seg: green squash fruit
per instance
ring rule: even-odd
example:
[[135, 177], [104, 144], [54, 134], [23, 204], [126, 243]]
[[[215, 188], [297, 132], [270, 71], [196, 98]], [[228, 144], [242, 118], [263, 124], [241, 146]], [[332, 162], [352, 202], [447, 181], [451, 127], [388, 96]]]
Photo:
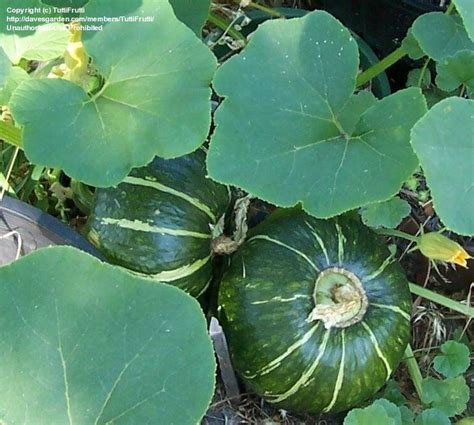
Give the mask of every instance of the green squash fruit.
[[318, 220], [299, 210], [279, 210], [251, 232], [247, 241], [234, 256], [230, 268], [224, 276], [219, 293], [220, 317], [227, 337], [235, 368], [248, 387], [278, 407], [297, 412], [319, 412], [342, 411], [358, 405], [375, 394], [386, 382], [401, 360], [410, 337], [411, 297], [407, 281], [399, 264], [394, 262], [382, 239], [354, 218], [341, 217], [331, 220]]
[[212, 181], [206, 177], [205, 156], [203, 149], [199, 149], [192, 154], [169, 160], [156, 157], [148, 166], [132, 170], [131, 174], [115, 188], [97, 189], [95, 205], [88, 223], [88, 237], [98, 248], [109, 261], [155, 280], [172, 284], [197, 297], [205, 291], [212, 279], [212, 255], [211, 251], [212, 231], [219, 219], [224, 214], [229, 202], [229, 193], [227, 188]]

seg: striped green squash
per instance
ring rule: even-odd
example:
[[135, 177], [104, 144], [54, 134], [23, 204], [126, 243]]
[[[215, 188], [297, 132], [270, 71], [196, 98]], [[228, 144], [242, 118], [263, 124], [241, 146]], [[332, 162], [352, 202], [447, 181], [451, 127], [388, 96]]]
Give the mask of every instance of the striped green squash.
[[193, 153], [176, 159], [167, 160], [156, 157], [148, 166], [132, 170], [131, 174], [115, 188], [97, 189], [95, 205], [88, 223], [88, 238], [95, 244], [108, 260], [157, 281], [171, 283], [197, 297], [205, 291], [212, 278], [212, 256], [211, 251], [212, 229], [225, 211], [229, 203], [229, 193], [226, 187], [215, 183], [206, 177], [205, 153], [202, 148]]
[[407, 281], [398, 263], [394, 263], [383, 241], [378, 236], [354, 219], [318, 220], [299, 210], [279, 210], [251, 232], [247, 241], [235, 255], [230, 268], [223, 279], [219, 294], [220, 316], [229, 344], [235, 368], [248, 387], [278, 407], [299, 412], [319, 412], [342, 411], [358, 405], [375, 394], [385, 383], [399, 363], [409, 340], [411, 299]]

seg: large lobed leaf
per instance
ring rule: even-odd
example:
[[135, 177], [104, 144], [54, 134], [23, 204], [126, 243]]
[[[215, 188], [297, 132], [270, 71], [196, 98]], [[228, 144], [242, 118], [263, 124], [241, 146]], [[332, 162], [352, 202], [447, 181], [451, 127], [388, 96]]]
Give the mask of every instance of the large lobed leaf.
[[462, 84], [466, 85], [471, 91], [474, 91], [474, 50], [462, 50], [453, 55], [454, 56], [447, 57], [437, 64], [437, 72], [436, 83], [439, 88], [448, 92], [452, 91]]
[[443, 222], [447, 227], [462, 235], [474, 235], [474, 175], [472, 171], [474, 154], [474, 100], [450, 97], [436, 104], [414, 127], [412, 131], [412, 145], [419, 158], [432, 194], [435, 209]]
[[201, 32], [209, 14], [210, 4], [210, 0], [169, 0], [178, 19], [184, 23], [196, 33], [196, 35], [201, 36]]
[[206, 331], [206, 322], [197, 301], [176, 288], [136, 277], [121, 269], [104, 264], [90, 256], [72, 248], [56, 247], [41, 250], [0, 269], [0, 422], [7, 424], [44, 425], [80, 424], [85, 425], [161, 423], [196, 424], [203, 415], [212, 396], [215, 366], [212, 347]]
[[45, 61], [53, 59], [60, 56], [66, 48], [70, 35], [66, 28], [63, 24], [58, 23], [39, 26], [39, 28], [36, 32], [23, 36], [22, 32], [16, 33], [0, 33], [0, 46], [2, 47], [12, 63], [17, 65], [23, 59]]
[[[18, 64], [21, 59], [45, 61], [56, 58], [63, 53], [67, 45], [70, 35], [65, 26], [60, 23], [22, 22], [14, 22], [10, 19], [21, 19], [29, 17], [40, 19], [60, 16], [52, 11], [47, 15], [41, 11], [44, 6], [39, 0], [17, 0], [13, 3], [3, 2], [0, 6], [0, 45], [3, 49], [13, 64]], [[14, 13], [8, 10], [13, 7], [15, 9], [26, 9], [30, 12]], [[26, 30], [25, 26], [34, 27], [38, 26], [37, 30], [30, 29]], [[16, 26], [22, 27], [22, 30], [17, 30], [13, 28]]]
[[41, 0], [42, 3], [60, 8], [70, 7], [75, 8], [79, 8], [83, 6], [89, 2], [89, 0]]
[[3, 88], [0, 88], [0, 105], [7, 105], [12, 94], [15, 89], [21, 84], [31, 78], [25, 70], [19, 66], [11, 67], [7, 78], [4, 83]]
[[216, 114], [216, 130], [212, 139], [208, 159], [208, 169], [210, 176], [218, 181], [236, 185], [268, 201], [281, 206], [291, 206], [301, 201], [306, 211], [317, 217], [329, 217], [372, 202], [384, 201], [396, 193], [405, 179], [414, 171], [418, 163], [409, 143], [409, 133], [412, 126], [426, 111], [425, 100], [418, 89], [407, 89], [378, 101], [366, 92], [353, 96], [359, 63], [357, 45], [349, 32], [333, 16], [317, 10], [303, 18], [281, 21], [277, 20], [260, 25], [245, 50], [225, 63], [218, 71], [214, 83], [215, 90], [226, 99]]
[[[16, 24], [6, 17], [15, 16], [20, 17], [23, 15], [10, 12], [8, 9], [12, 7], [20, 9], [30, 8], [30, 11], [34, 11], [38, 13], [32, 13], [28, 15], [31, 16], [37, 17], [44, 16], [41, 7], [45, 5], [43, 5], [40, 0], [16, 0], [13, 4], [10, 2], [4, 2], [6, 1], [0, 3], [0, 45], [2, 45], [4, 41], [6, 36], [8, 37], [14, 33], [20, 37], [28, 36], [35, 33], [35, 30], [19, 31], [21, 32], [11, 31], [9, 28], [10, 25]], [[18, 24], [23, 25], [26, 23], [24, 22]]]
[[[210, 0], [169, 0], [170, 4], [171, 4], [178, 19], [190, 28], [199, 36], [201, 35], [202, 28], [208, 17], [210, 5]], [[42, 3], [58, 7], [71, 7], [76, 8], [81, 7], [88, 3], [91, 0], [41, 0]]]
[[18, 123], [24, 126], [24, 148], [27, 156], [34, 163], [63, 168], [70, 176], [95, 186], [110, 186], [119, 183], [133, 167], [145, 165], [156, 155], [168, 158], [176, 157], [193, 151], [206, 139], [210, 124], [210, 84], [216, 65], [216, 60], [204, 44], [187, 28], [177, 20], [171, 7], [167, 1], [144, 0], [138, 9], [135, 2], [120, 0], [112, 2], [105, 0], [92, 0], [86, 7], [86, 16], [153, 16], [153, 23], [133, 22], [109, 23], [99, 32], [87, 35], [85, 45], [87, 52], [92, 58], [94, 67], [105, 77], [105, 85], [98, 95], [91, 97], [80, 87], [66, 80], [34, 80], [26, 82], [16, 89], [10, 101], [11, 110]]
[[429, 56], [436, 61], [440, 61], [446, 57], [451, 56], [462, 50], [474, 50], [474, 43], [469, 37], [461, 19], [457, 16], [449, 15], [439, 12], [433, 12], [419, 16], [414, 22], [410, 32], [416, 39], [422, 50]]
[[453, 4], [454, 3], [458, 12], [462, 18], [467, 32], [472, 40], [474, 41], [474, 8], [472, 0], [453, 0]]
[[0, 90], [4, 87], [7, 82], [12, 70], [12, 67], [8, 57], [7, 56], [2, 48], [0, 46]]

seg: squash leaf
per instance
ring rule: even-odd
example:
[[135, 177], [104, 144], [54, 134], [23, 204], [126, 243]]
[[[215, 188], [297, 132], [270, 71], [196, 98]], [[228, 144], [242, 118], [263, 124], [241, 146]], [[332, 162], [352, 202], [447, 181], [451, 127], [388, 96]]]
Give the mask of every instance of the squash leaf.
[[406, 87], [417, 87], [426, 88], [430, 87], [431, 83], [431, 73], [429, 69], [424, 70], [420, 68], [416, 68], [409, 71], [407, 78]]
[[461, 414], [465, 409], [470, 396], [469, 389], [462, 375], [457, 377], [440, 380], [429, 377], [424, 379], [422, 382], [422, 401], [426, 404], [441, 411], [449, 417]]
[[18, 66], [12, 66], [9, 75], [3, 87], [4, 88], [0, 88], [0, 105], [7, 105], [12, 94], [15, 89], [22, 83], [31, 78], [30, 77], [27, 72]]
[[[440, 61], [446, 57], [452, 56], [461, 50], [474, 50], [474, 42], [469, 38], [460, 16], [449, 15], [439, 12], [432, 12], [419, 16], [412, 25], [411, 31], [423, 51], [430, 57], [436, 61]], [[436, 31], [432, 30], [436, 27]]]
[[399, 407], [401, 415], [402, 425], [414, 425], [414, 415], [412, 411], [406, 406], [403, 405]]
[[403, 425], [400, 410], [396, 405], [384, 399], [377, 400], [371, 405], [365, 408], [357, 408], [350, 411], [344, 420], [344, 425], [378, 425], [382, 424], [387, 425]]
[[467, 32], [472, 40], [474, 41], [474, 8], [471, 0], [453, 0], [453, 4], [454, 3], [458, 12], [462, 18]]
[[398, 226], [404, 217], [405, 217], [409, 214], [411, 209], [408, 202], [397, 197], [395, 197], [387, 201], [371, 204], [361, 209], [361, 213], [362, 221], [367, 225], [374, 228], [384, 227], [387, 228], [394, 228]]
[[415, 421], [415, 425], [451, 425], [451, 422], [447, 416], [442, 412], [438, 409], [429, 409], [420, 413], [417, 417]]
[[[36, 12], [28, 15], [35, 18], [44, 18], [45, 16], [42, 12], [43, 4], [38, 0], [16, 0], [13, 5], [4, 4], [0, 6], [0, 44], [11, 61], [14, 65], [18, 64], [22, 58], [29, 60], [37, 60], [46, 61], [61, 56], [65, 49], [69, 39], [69, 33], [64, 25], [60, 23], [52, 23], [41, 25], [38, 23], [13, 22], [6, 18], [22, 18], [23, 14], [15, 14], [7, 11], [7, 6], [13, 6], [20, 9], [27, 9], [33, 10]], [[25, 30], [17, 31], [9, 28], [16, 25], [25, 26], [26, 23], [32, 27], [39, 26], [38, 30]], [[55, 17], [59, 15], [56, 13], [52, 13], [47, 16]], [[47, 24], [48, 29], [45, 29]]]
[[409, 132], [412, 126], [427, 110], [421, 91], [412, 87], [378, 101], [362, 94], [354, 96], [355, 84], [359, 64], [357, 44], [348, 31], [335, 18], [323, 11], [315, 11], [302, 18], [269, 21], [259, 26], [247, 47], [220, 67], [213, 82], [216, 90], [225, 99], [215, 115], [216, 127], [211, 143], [208, 158], [208, 172], [214, 180], [238, 186], [263, 199], [279, 206], [289, 207], [301, 202], [305, 210], [316, 217], [326, 218], [374, 202], [383, 201], [396, 194], [404, 180], [417, 168], [418, 162], [409, 144]]
[[79, 8], [83, 6], [89, 2], [91, 0], [41, 0], [42, 3], [60, 8], [69, 7], [75, 8]]
[[402, 47], [411, 59], [417, 60], [425, 56], [425, 52], [421, 48], [417, 40], [413, 34], [411, 27], [407, 32], [407, 36], [402, 40]]
[[184, 23], [200, 37], [202, 29], [206, 21], [209, 14], [210, 0], [169, 0], [173, 8], [177, 18]]
[[[199, 36], [206, 21], [209, 13], [210, 4], [210, 0], [169, 0], [177, 18], [191, 29]], [[91, 0], [41, 0], [44, 4], [60, 7], [70, 7], [77, 8], [85, 5]]]
[[28, 35], [23, 36], [23, 33], [10, 33], [0, 34], [0, 44], [11, 61], [15, 66], [19, 63], [21, 59], [45, 61], [60, 57], [64, 52], [69, 40], [70, 34], [65, 25], [60, 23], [52, 23], [50, 24], [40, 25], [37, 31]]
[[430, 87], [423, 90], [423, 93], [427, 102], [428, 108], [429, 109], [431, 109], [434, 105], [438, 103], [442, 100], [456, 95], [456, 94], [443, 91], [434, 85], [431, 85]]
[[174, 287], [137, 277], [121, 269], [103, 263], [87, 254], [69, 247], [53, 247], [37, 251], [0, 269], [1, 292], [0, 339], [0, 408], [2, 421], [9, 424], [22, 423], [29, 425], [48, 424], [163, 423], [196, 424], [204, 414], [213, 392], [215, 365], [212, 346], [206, 330], [206, 322], [198, 303], [188, 295]]
[[465, 372], [469, 368], [470, 362], [470, 349], [465, 345], [455, 341], [448, 341], [442, 344], [441, 349], [442, 354], [438, 355], [434, 358], [434, 368], [440, 373], [448, 378], [452, 378]]
[[2, 48], [0, 46], [0, 88], [4, 87], [7, 81], [12, 69], [11, 63], [9, 59]]
[[437, 72], [436, 83], [439, 88], [445, 91], [452, 91], [459, 87], [462, 84], [466, 85], [470, 90], [474, 90], [474, 50], [461, 50], [454, 55], [445, 58], [437, 64]]
[[474, 152], [473, 133], [474, 135], [474, 100], [450, 97], [436, 104], [414, 127], [412, 131], [412, 145], [421, 162], [433, 198], [434, 208], [446, 226], [459, 234], [470, 235], [474, 233], [474, 180], [474, 175], [471, 171]]
[[387, 383], [383, 392], [382, 398], [387, 400], [397, 405], [397, 406], [401, 406], [405, 404], [407, 399], [402, 395], [399, 384], [393, 379], [390, 379]]
[[[15, 32], [8, 29], [10, 25], [16, 24], [7, 19], [8, 16], [14, 16], [16, 15], [6, 11], [8, 7], [14, 6], [16, 8], [39, 8], [39, 13], [30, 14], [33, 16], [44, 16], [41, 12], [41, 7], [44, 5], [38, 0], [15, 0], [14, 4], [8, 4], [5, 2], [0, 3], [0, 46], [4, 44], [5, 40], [11, 41], [10, 35], [11, 37], [14, 33], [16, 37], [24, 37], [35, 33], [34, 30], [23, 31], [15, 33]], [[19, 22], [19, 24], [25, 24], [20, 22]], [[20, 14], [15, 16], [21, 16]]]
[[[106, 80], [100, 92], [91, 96], [74, 83], [60, 79], [33, 80], [22, 84], [13, 93], [10, 104], [15, 120], [24, 127], [23, 142], [26, 155], [32, 163], [62, 168], [72, 177], [94, 186], [104, 187], [118, 184], [132, 168], [145, 165], [156, 155], [166, 158], [177, 157], [191, 152], [201, 145], [207, 136], [210, 124], [210, 84], [216, 65], [216, 60], [204, 44], [187, 28], [177, 20], [170, 5], [166, 1], [143, 0], [141, 7], [129, 14], [154, 17], [153, 22], [115, 22], [105, 25], [102, 31], [86, 35], [85, 46], [94, 66]], [[113, 16], [134, 8], [128, 0], [95, 0], [86, 6], [87, 16]], [[136, 46], [147, 46], [145, 50]]]

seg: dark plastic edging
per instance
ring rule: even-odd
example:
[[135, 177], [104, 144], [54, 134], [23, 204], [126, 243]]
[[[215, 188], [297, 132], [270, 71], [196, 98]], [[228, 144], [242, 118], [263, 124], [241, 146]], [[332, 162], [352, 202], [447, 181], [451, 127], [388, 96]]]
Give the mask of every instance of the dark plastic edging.
[[64, 245], [69, 245], [77, 248], [99, 258], [103, 258], [99, 252], [80, 234], [54, 217], [24, 202], [5, 196], [0, 203], [0, 220], [3, 211], [21, 218], [31, 223], [37, 227], [39, 232], [53, 234], [58, 238], [58, 242], [62, 241]]

